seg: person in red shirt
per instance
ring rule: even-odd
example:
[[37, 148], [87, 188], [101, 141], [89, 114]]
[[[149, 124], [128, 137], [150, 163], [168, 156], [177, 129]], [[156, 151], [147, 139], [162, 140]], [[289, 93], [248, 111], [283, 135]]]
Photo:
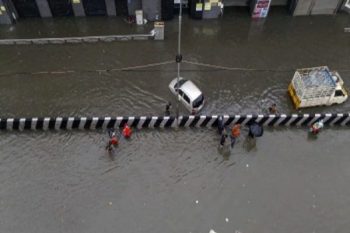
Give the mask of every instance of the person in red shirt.
[[108, 151], [112, 151], [113, 149], [113, 147], [117, 146], [119, 142], [116, 134], [114, 131], [110, 131], [108, 132], [110, 137], [110, 138], [106, 147], [106, 148]]
[[112, 145], [118, 145], [118, 143], [119, 143], [115, 133], [113, 133], [111, 138], [110, 141]]
[[310, 132], [315, 135], [317, 135], [324, 126], [323, 120], [322, 120], [315, 122], [310, 128]]
[[132, 133], [132, 131], [130, 127], [126, 124], [125, 124], [123, 129], [122, 132], [123, 136], [126, 138], [130, 138]]

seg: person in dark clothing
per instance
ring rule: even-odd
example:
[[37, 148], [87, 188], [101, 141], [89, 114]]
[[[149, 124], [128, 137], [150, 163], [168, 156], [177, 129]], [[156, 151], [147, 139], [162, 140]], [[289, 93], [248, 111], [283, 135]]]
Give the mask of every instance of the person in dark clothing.
[[168, 102], [166, 106], [165, 113], [166, 116], [169, 116], [170, 114], [170, 109], [172, 105], [171, 102]]
[[220, 147], [223, 147], [225, 144], [226, 139], [227, 135], [223, 134], [222, 133], [220, 140]]
[[227, 136], [228, 138], [227, 132], [225, 128], [223, 128], [220, 139], [220, 145], [221, 149], [225, 144]]
[[224, 128], [224, 124], [223, 120], [224, 120], [222, 115], [221, 114], [218, 118], [218, 124], [217, 122], [218, 132], [221, 136], [222, 135]]

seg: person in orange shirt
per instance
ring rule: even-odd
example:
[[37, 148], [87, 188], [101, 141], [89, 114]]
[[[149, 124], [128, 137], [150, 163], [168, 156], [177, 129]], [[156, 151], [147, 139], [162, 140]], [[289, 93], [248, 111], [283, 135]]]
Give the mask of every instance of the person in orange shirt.
[[132, 133], [132, 131], [130, 127], [126, 124], [125, 123], [122, 133], [125, 138], [130, 138]]
[[232, 127], [231, 132], [231, 148], [233, 148], [237, 138], [239, 137], [241, 132], [240, 131], [241, 126], [240, 124], [236, 124]]

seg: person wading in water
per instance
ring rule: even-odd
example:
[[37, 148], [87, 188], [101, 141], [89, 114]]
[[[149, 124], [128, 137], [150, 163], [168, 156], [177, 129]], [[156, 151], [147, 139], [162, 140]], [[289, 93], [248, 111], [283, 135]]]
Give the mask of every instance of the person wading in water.
[[233, 148], [235, 144], [237, 138], [240, 136], [241, 132], [240, 130], [241, 126], [240, 124], [236, 124], [232, 127], [231, 132], [231, 148]]
[[114, 147], [115, 147], [119, 144], [119, 140], [118, 139], [115, 131], [113, 130], [109, 130], [108, 133], [110, 138], [106, 147], [106, 150], [111, 151], [112, 151]]

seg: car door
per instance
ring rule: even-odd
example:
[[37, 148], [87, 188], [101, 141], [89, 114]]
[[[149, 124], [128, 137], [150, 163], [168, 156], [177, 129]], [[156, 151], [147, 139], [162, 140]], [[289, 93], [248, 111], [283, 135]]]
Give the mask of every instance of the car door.
[[183, 100], [184, 104], [189, 111], [192, 111], [192, 107], [190, 99], [184, 92], [183, 94]]
[[179, 97], [180, 103], [181, 101], [184, 105], [185, 103], [183, 98], [183, 94], [184, 94], [182, 90], [180, 89], [178, 89]]
[[[189, 109], [189, 105], [187, 101], [187, 100], [186, 101], [184, 95], [185, 96], [184, 92], [180, 89], [179, 90], [179, 97], [180, 103], [181, 101], [183, 105], [188, 109]], [[186, 97], [187, 97], [186, 99], [189, 98], [187, 96], [187, 94]]]

